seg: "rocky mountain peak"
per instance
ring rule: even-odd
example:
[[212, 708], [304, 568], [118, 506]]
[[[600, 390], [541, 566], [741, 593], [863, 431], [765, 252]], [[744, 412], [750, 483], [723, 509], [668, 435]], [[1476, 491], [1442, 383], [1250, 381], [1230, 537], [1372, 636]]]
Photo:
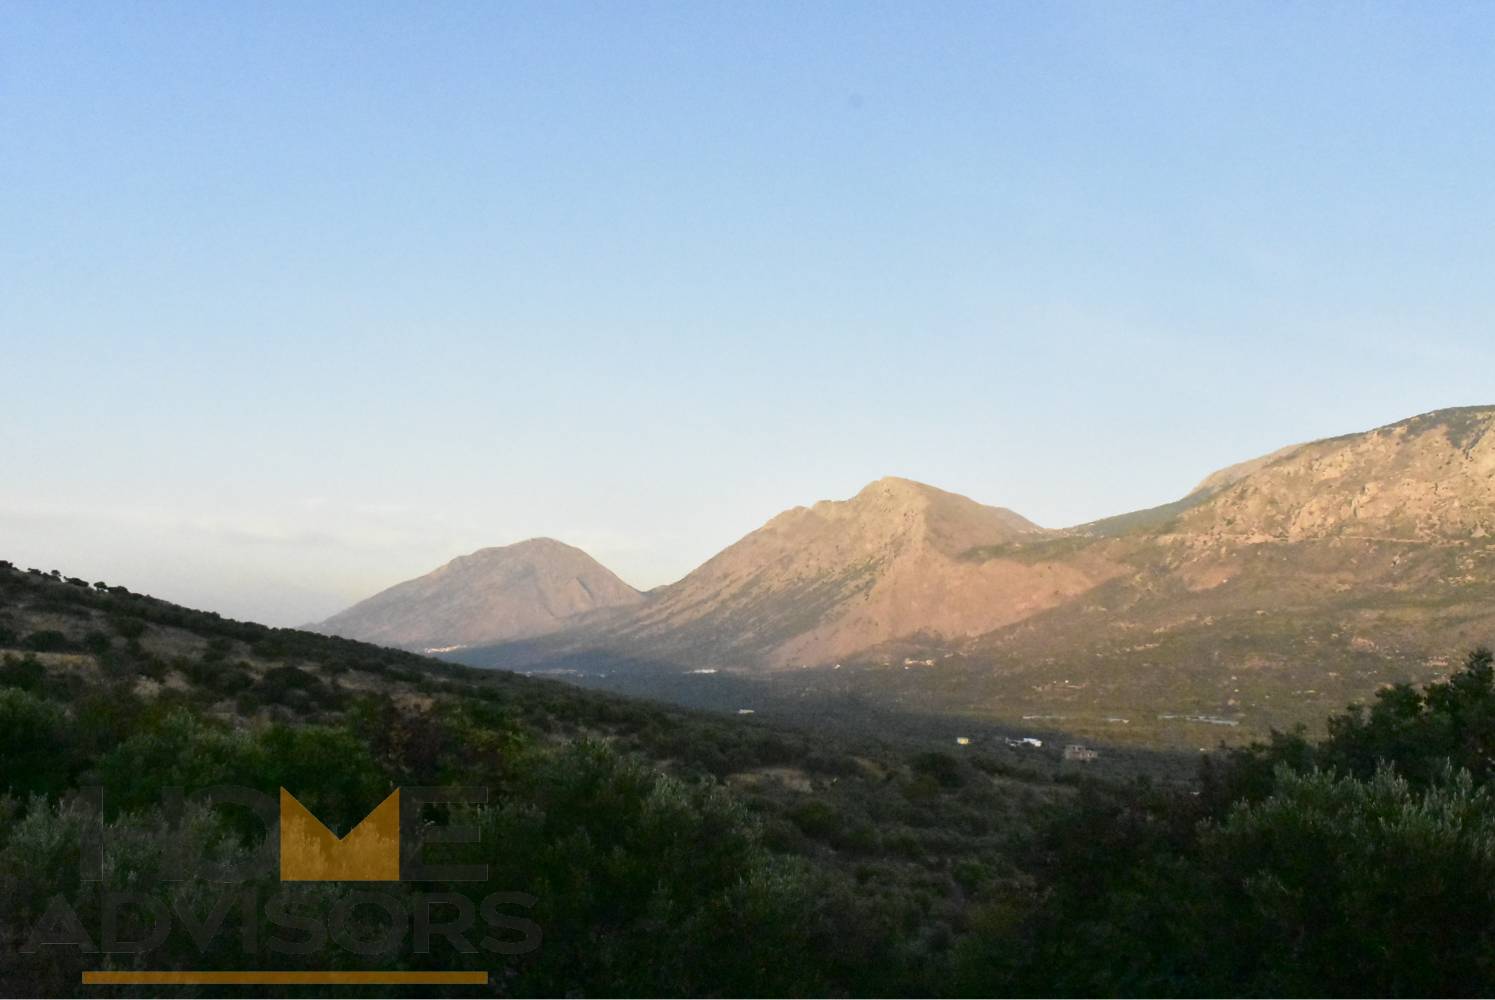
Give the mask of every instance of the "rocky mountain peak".
[[1327, 537], [1357, 537], [1412, 540], [1451, 540], [1495, 534], [1495, 412], [1495, 407], [1469, 407], [1436, 411], [1371, 430], [1296, 446], [1233, 469], [1244, 471], [1217, 485], [1217, 495], [1184, 515], [1180, 523], [1184, 530], [1257, 539], [1298, 540]]
[[555, 630], [566, 620], [590, 611], [641, 602], [644, 597], [580, 549], [550, 538], [536, 538], [505, 546], [484, 548], [454, 559], [426, 575], [391, 587], [313, 627], [316, 631], [411, 649], [443, 648], [532, 637]]

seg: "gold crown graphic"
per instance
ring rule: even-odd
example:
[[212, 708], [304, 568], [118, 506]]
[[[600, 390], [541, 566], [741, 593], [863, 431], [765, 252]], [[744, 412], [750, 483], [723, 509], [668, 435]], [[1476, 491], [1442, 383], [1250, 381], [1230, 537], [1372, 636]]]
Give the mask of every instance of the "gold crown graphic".
[[285, 789], [281, 787], [280, 793], [280, 881], [398, 881], [400, 876], [400, 793], [398, 788], [343, 838], [339, 838]]

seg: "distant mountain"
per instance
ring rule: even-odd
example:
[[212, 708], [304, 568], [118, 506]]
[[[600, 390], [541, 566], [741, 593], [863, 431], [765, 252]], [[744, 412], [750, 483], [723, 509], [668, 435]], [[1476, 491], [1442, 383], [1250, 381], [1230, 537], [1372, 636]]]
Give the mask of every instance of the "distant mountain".
[[829, 687], [929, 710], [1049, 720], [1073, 730], [1171, 731], [1181, 741], [1211, 742], [1219, 732], [1317, 718], [1389, 681], [1434, 679], [1450, 651], [1495, 641], [1495, 407], [1471, 407], [1426, 414], [1370, 431], [1288, 447], [1215, 473], [1179, 501], [1064, 530], [1046, 531], [1013, 513], [906, 480], [880, 479], [851, 499], [789, 510], [640, 604], [584, 620], [539, 642], [471, 650], [467, 662], [528, 668], [595, 665], [625, 684], [619, 665], [741, 668], [777, 676], [776, 667], [843, 665], [835, 674], [794, 670], [799, 688]]
[[648, 650], [652, 655], [702, 657], [739, 664], [781, 665], [826, 662], [906, 634], [919, 632], [956, 637], [979, 635], [1094, 586], [1097, 577], [1081, 565], [1056, 568], [977, 564], [962, 557], [970, 548], [1046, 537], [1049, 533], [1010, 510], [982, 505], [964, 497], [898, 477], [877, 480], [847, 501], [825, 501], [783, 512], [676, 583], [653, 592], [646, 603], [608, 624], [596, 637]]
[[550, 633], [584, 612], [635, 604], [643, 599], [641, 594], [581, 550], [550, 538], [537, 538], [507, 546], [487, 548], [457, 558], [430, 573], [385, 590], [309, 628], [313, 631], [413, 650], [435, 650], [520, 639]]

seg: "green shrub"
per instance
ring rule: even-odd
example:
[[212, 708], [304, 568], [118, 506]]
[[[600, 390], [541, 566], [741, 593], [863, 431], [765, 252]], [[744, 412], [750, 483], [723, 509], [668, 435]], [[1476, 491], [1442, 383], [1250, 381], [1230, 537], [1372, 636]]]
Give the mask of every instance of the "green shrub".
[[72, 644], [62, 632], [54, 630], [41, 630], [30, 633], [25, 640], [25, 644], [28, 649], [39, 652], [56, 652], [67, 651], [73, 648]]
[[18, 688], [29, 691], [36, 691], [42, 684], [46, 675], [45, 667], [31, 653], [21, 658], [7, 653], [0, 665], [0, 686]]
[[916, 773], [927, 775], [944, 788], [957, 788], [964, 782], [961, 763], [948, 753], [937, 751], [928, 751], [916, 755], [911, 762], [911, 766]]
[[0, 688], [0, 790], [10, 794], [53, 793], [63, 788], [70, 774], [67, 719], [60, 707], [17, 688]]
[[145, 623], [137, 618], [121, 616], [115, 616], [110, 619], [110, 624], [117, 634], [128, 640], [136, 640], [143, 635], [147, 627]]
[[306, 708], [314, 706], [330, 707], [340, 701], [340, 695], [316, 675], [295, 666], [282, 666], [269, 669], [256, 684], [254, 689], [259, 698], [265, 703], [285, 705], [296, 708]]
[[840, 833], [843, 825], [842, 817], [835, 807], [824, 801], [817, 799], [811, 799], [797, 805], [789, 811], [789, 818], [809, 837], [820, 840], [828, 840]]
[[1487, 994], [1495, 985], [1495, 965], [1490, 958], [1495, 925], [1495, 799], [1466, 772], [1446, 769], [1420, 789], [1385, 765], [1366, 780], [1315, 771], [1304, 776], [1283, 768], [1271, 798], [1237, 806], [1218, 829], [1206, 833], [1200, 848], [1219, 886], [1217, 905], [1258, 968], [1252, 991], [1302, 995], [1323, 992], [1372, 996]]

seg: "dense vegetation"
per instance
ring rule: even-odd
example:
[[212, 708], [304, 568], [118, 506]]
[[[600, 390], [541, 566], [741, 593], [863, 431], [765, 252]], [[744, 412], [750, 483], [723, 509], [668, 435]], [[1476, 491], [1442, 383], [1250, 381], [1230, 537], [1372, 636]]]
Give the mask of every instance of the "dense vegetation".
[[[1048, 802], [1071, 790], [983, 756], [830, 743], [821, 736], [655, 705], [503, 673], [458, 667], [362, 643], [224, 620], [110, 587], [0, 568], [0, 672], [0, 993], [77, 993], [81, 970], [108, 968], [474, 968], [492, 972], [492, 992], [510, 994], [882, 993], [939, 991], [971, 897], [1019, 877], [1011, 858]], [[494, 893], [522, 893], [531, 901], [508, 909], [541, 929], [542, 945], [522, 954], [464, 953], [437, 938], [420, 954], [412, 933], [379, 954], [359, 955], [334, 940], [297, 957], [269, 952], [268, 900], [280, 896], [315, 917], [347, 904], [356, 884], [279, 885], [263, 826], [230, 808], [173, 810], [171, 792], [228, 784], [266, 790], [287, 787], [334, 831], [346, 832], [396, 787], [455, 785], [487, 788], [489, 802], [442, 818], [483, 828], [481, 846], [454, 848], [456, 859], [490, 866], [484, 883], [414, 882], [382, 887], [409, 895], [455, 892], [477, 903]], [[101, 892], [125, 888], [154, 896], [176, 917], [171, 937], [144, 955], [81, 953], [76, 946], [26, 947], [59, 894], [102, 949]], [[102, 786], [107, 832], [101, 884], [79, 877], [87, 816], [75, 792]], [[249, 916], [231, 908], [209, 948], [199, 947], [182, 917], [214, 912], [226, 892], [258, 894]], [[259, 860], [258, 875], [231, 885], [214, 884], [214, 872]], [[391, 921], [360, 908], [360, 939], [378, 938]], [[193, 858], [186, 880], [159, 879], [168, 860]], [[247, 929], [260, 946], [245, 953]]]
[[[1495, 761], [1495, 669], [1487, 652], [1472, 653], [1461, 672], [1423, 690], [1397, 686], [1331, 720], [1323, 741], [1295, 733], [1215, 756], [1191, 786], [1072, 779], [1072, 773], [1020, 768], [981, 748], [946, 749], [852, 742], [654, 705], [500, 673], [467, 670], [378, 647], [224, 620], [102, 585], [0, 568], [0, 807], [0, 993], [78, 993], [81, 970], [115, 968], [472, 968], [492, 973], [488, 994], [1169, 994], [1469, 994], [1495, 991], [1495, 807], [1488, 784]], [[482, 828], [481, 844], [442, 847], [442, 860], [488, 864], [484, 882], [443, 879], [380, 885], [403, 902], [393, 911], [358, 904], [358, 883], [278, 883], [273, 839], [241, 808], [178, 801], [170, 791], [224, 785], [291, 790], [335, 831], [346, 832], [396, 787], [457, 785], [487, 788], [486, 804], [432, 807], [427, 818]], [[494, 948], [466, 951], [463, 940], [422, 932], [419, 912], [433, 894], [456, 909], [502, 895], [506, 921]], [[167, 937], [146, 953], [107, 952], [105, 893], [136, 894], [114, 937], [139, 939], [152, 909], [169, 914]], [[102, 786], [105, 833], [99, 879], [85, 878], [91, 819], [81, 789]], [[275, 953], [266, 942], [288, 934], [266, 916], [276, 906], [301, 916], [300, 954]], [[102, 952], [36, 942], [77, 938], [81, 930]]]
[[968, 984], [994, 989], [1072, 994], [1434, 996], [1489, 995], [1495, 986], [1495, 799], [1489, 786], [1495, 746], [1495, 670], [1489, 650], [1478, 650], [1452, 678], [1418, 690], [1403, 684], [1381, 690], [1371, 707], [1356, 706], [1330, 720], [1326, 739], [1313, 744], [1298, 731], [1207, 761], [1199, 788], [1187, 795], [1090, 788], [1041, 835], [1036, 881], [1040, 898], [1029, 909], [1001, 907], [989, 930], [964, 941]]

